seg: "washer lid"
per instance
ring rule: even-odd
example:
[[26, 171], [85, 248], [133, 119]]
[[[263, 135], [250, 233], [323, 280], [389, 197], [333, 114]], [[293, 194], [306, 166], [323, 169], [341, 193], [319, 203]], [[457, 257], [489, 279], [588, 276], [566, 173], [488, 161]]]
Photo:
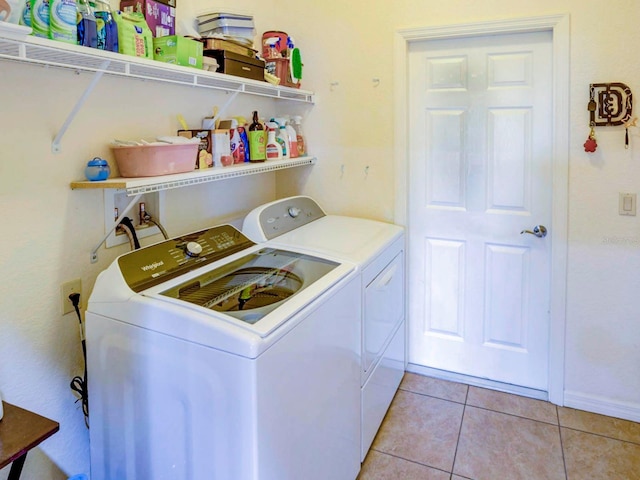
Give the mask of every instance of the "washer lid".
[[240, 256], [235, 256], [230, 262], [207, 271], [174, 279], [143, 292], [142, 295], [214, 316], [220, 320], [243, 328], [264, 337], [305, 307], [354, 269], [353, 265], [290, 251], [271, 248], [265, 248]]

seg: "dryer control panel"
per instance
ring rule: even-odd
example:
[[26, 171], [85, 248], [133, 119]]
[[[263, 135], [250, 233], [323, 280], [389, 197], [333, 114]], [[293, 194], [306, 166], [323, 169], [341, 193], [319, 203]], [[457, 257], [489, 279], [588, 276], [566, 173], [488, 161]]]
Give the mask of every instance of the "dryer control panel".
[[168, 240], [122, 255], [118, 260], [119, 267], [126, 282], [133, 291], [138, 292], [183, 274], [188, 271], [216, 261], [250, 247], [256, 245], [232, 225], [221, 225]]
[[259, 226], [260, 230], [266, 239], [270, 240], [325, 216], [324, 212], [318, 204], [309, 197], [300, 196], [283, 199], [265, 206], [258, 216]]

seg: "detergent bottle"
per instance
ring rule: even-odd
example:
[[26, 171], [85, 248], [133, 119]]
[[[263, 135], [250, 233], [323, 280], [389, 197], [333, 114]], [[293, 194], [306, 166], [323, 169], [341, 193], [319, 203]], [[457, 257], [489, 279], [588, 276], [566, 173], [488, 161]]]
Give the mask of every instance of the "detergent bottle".
[[50, 7], [49, 0], [30, 0], [31, 26], [33, 35], [38, 37], [49, 38], [50, 22]]
[[240, 137], [238, 130], [238, 122], [235, 118], [231, 120], [230, 137], [230, 149], [234, 164], [244, 163], [245, 159], [244, 145]]
[[77, 16], [77, 41], [78, 45], [86, 46], [94, 48], [97, 48], [98, 44], [97, 37], [97, 28], [96, 19], [93, 10], [89, 4], [88, 0], [77, 0], [78, 15]]
[[244, 162], [250, 162], [250, 157], [249, 142], [246, 129], [246, 121], [245, 117], [241, 116], [233, 117], [238, 123], [238, 127], [237, 127], [241, 142], [243, 142]]
[[266, 144], [266, 156], [268, 160], [283, 159], [283, 152], [280, 144], [277, 140], [276, 136], [276, 132], [279, 128], [276, 122], [271, 121], [267, 123], [267, 132], [268, 136]]
[[118, 42], [118, 35], [117, 24], [116, 24], [111, 11], [110, 4], [104, 0], [94, 0], [89, 3], [94, 9], [94, 14], [96, 18], [97, 32], [97, 48], [100, 49], [114, 52], [118, 52], [119, 45]]
[[249, 126], [249, 130], [250, 160], [252, 162], [263, 162], [266, 158], [266, 139], [263, 125], [260, 123], [257, 111], [253, 111], [253, 123]]
[[49, 32], [49, 37], [54, 40], [72, 44], [76, 44], [77, 40], [77, 7], [76, 0], [50, 0], [50, 8], [49, 19], [50, 23]]

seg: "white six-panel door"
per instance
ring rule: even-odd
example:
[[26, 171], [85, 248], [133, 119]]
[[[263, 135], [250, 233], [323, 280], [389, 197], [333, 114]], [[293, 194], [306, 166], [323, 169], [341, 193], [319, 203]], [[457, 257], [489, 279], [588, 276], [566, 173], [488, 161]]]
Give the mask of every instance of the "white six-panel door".
[[551, 230], [551, 171], [552, 39], [550, 31], [411, 43], [409, 51], [409, 144], [410, 148], [409, 183], [409, 363], [547, 391], [551, 235], [541, 238], [522, 232], [541, 224]]

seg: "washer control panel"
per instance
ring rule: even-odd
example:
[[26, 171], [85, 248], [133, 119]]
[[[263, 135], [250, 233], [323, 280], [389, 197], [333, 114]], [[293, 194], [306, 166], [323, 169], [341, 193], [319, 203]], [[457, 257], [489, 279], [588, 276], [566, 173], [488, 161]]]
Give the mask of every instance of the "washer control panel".
[[234, 227], [230, 225], [221, 225], [168, 240], [137, 250], [133, 251], [119, 257], [118, 261], [123, 277], [131, 289], [138, 292], [185, 273], [190, 270], [213, 262], [255, 245], [255, 244]]
[[314, 200], [308, 197], [293, 197], [269, 204], [260, 212], [259, 219], [260, 228], [267, 240], [270, 240], [325, 216], [324, 212]]

